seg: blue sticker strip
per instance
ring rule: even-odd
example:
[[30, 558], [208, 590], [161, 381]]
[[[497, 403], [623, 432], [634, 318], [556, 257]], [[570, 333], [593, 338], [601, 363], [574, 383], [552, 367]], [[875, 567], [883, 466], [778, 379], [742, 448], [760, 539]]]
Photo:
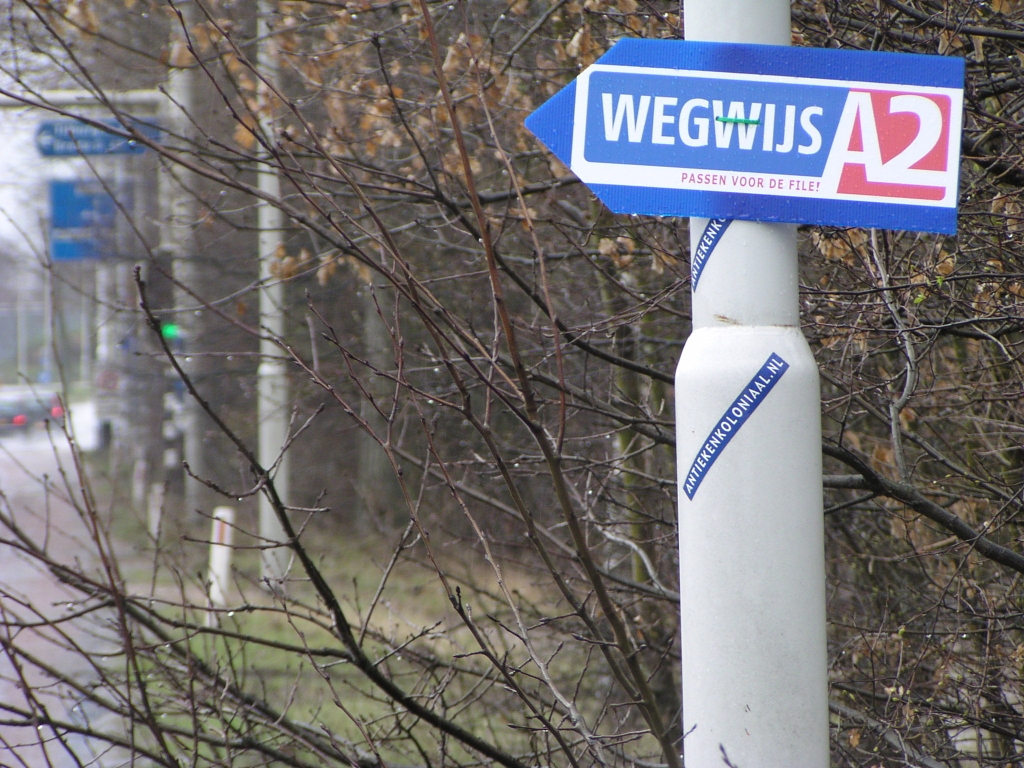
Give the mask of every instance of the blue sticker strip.
[[718, 244], [725, 231], [731, 223], [731, 219], [711, 219], [706, 226], [695, 251], [691, 263], [691, 281], [692, 291], [696, 292], [699, 279], [713, 251]]
[[708, 437], [692, 463], [683, 485], [684, 492], [691, 501], [704, 478], [725, 447], [788, 369], [789, 364], [773, 352], [766, 362], [726, 411]]

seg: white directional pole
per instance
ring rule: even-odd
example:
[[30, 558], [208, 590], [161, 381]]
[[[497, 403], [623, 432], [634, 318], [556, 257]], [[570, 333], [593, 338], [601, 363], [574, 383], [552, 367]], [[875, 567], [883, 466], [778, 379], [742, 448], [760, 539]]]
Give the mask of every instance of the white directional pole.
[[[230, 584], [230, 573], [232, 554], [233, 529], [235, 516], [234, 508], [227, 506], [217, 506], [213, 513], [209, 559], [209, 596], [211, 607], [215, 609], [223, 609], [227, 604], [227, 595]], [[209, 611], [207, 615], [207, 626], [217, 626], [217, 611]]]
[[[726, 759], [737, 768], [826, 768], [829, 764], [819, 386], [817, 366], [799, 327], [796, 233], [795, 226], [691, 219], [691, 250], [694, 267], [693, 330], [681, 357], [676, 378], [679, 505], [684, 750], [687, 768], [722, 768]], [[789, 45], [791, 36], [789, 0], [685, 0], [685, 31], [688, 40]]]
[[[281, 358], [281, 350], [268, 338], [260, 341], [261, 358], [258, 370], [258, 401], [259, 461], [266, 469], [277, 463], [274, 481], [279, 497], [287, 504], [288, 492], [289, 456], [281, 453], [287, 439], [289, 420], [289, 395], [286, 363]], [[260, 325], [264, 333], [279, 338], [284, 336], [284, 285], [271, 273], [271, 267], [283, 242], [283, 217], [280, 210], [262, 199], [257, 204], [261, 287], [259, 298]], [[261, 493], [259, 504], [260, 533], [262, 549], [262, 578], [273, 586], [281, 583], [287, 573], [291, 552], [286, 546], [269, 546], [274, 542], [287, 542], [285, 532], [268, 498]], [[257, 62], [259, 70], [270, 83], [276, 83], [278, 67], [269, 22], [272, 5], [264, 0], [258, 4], [257, 34], [258, 41]], [[280, 196], [280, 180], [269, 153], [261, 145], [260, 158], [267, 162], [261, 163], [257, 172], [258, 190], [275, 199]], [[273, 100], [268, 93], [268, 100], [260, 120], [260, 127], [267, 141], [273, 142], [274, 124], [268, 109]]]

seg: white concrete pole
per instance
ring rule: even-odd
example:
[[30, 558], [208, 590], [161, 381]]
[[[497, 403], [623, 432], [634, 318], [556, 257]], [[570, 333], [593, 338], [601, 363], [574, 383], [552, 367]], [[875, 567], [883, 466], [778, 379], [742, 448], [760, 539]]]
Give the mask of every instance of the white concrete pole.
[[[227, 595], [231, 582], [230, 575], [232, 552], [233, 529], [235, 516], [234, 508], [227, 506], [219, 506], [214, 509], [212, 524], [208, 575], [210, 604], [212, 608], [223, 609], [227, 604]], [[215, 626], [217, 622], [216, 611], [209, 611], [207, 615], [207, 626]]]
[[41, 371], [38, 377], [40, 381], [48, 383], [53, 380], [52, 367], [54, 336], [54, 316], [53, 287], [52, 272], [54, 266], [48, 257], [43, 272], [43, 341], [41, 357]]
[[[289, 456], [282, 453], [289, 429], [289, 393], [286, 363], [281, 358], [281, 350], [268, 338], [260, 341], [261, 360], [258, 369], [258, 400], [259, 462], [265, 467], [277, 466], [273, 479], [280, 498], [286, 503], [289, 495]], [[271, 274], [271, 267], [283, 243], [283, 217], [280, 209], [261, 199], [257, 204], [261, 287], [259, 298], [260, 325], [264, 335], [283, 338], [285, 328], [284, 285]], [[269, 544], [288, 541], [283, 528], [268, 498], [261, 493], [259, 513], [261, 544], [264, 548], [261, 559], [263, 579], [273, 586], [279, 584], [287, 574], [291, 552], [286, 546], [274, 547]], [[257, 37], [257, 67], [270, 84], [278, 81], [278, 64], [269, 21], [273, 6], [266, 0], [258, 2]], [[259, 155], [263, 161], [256, 172], [259, 191], [274, 199], [280, 197], [280, 181], [270, 153], [261, 144]], [[271, 112], [272, 98], [269, 92], [260, 117], [260, 129], [268, 142], [274, 143], [275, 128]]]
[[158, 546], [161, 537], [162, 527], [162, 519], [165, 491], [165, 484], [162, 482], [155, 482], [150, 484], [147, 502], [147, 529], [154, 546]]
[[[693, 329], [679, 362], [676, 391], [679, 497], [684, 749], [686, 768], [722, 768], [725, 759], [739, 768], [827, 768], [829, 762], [819, 384], [817, 366], [799, 327], [796, 233], [795, 226], [691, 219], [691, 251], [694, 268]], [[789, 45], [790, 39], [789, 0], [685, 0], [685, 32], [689, 40]]]

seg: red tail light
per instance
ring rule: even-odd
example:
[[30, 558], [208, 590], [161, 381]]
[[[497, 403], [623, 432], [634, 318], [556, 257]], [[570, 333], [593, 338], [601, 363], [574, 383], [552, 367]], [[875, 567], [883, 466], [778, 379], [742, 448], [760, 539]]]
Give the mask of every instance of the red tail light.
[[64, 411], [62, 407], [58, 405], [52, 407], [50, 412], [52, 417], [56, 419], [62, 418], [64, 415]]
[[28, 420], [26, 415], [22, 414], [18, 414], [12, 418], [12, 424], [15, 426], [23, 426], [27, 424]]

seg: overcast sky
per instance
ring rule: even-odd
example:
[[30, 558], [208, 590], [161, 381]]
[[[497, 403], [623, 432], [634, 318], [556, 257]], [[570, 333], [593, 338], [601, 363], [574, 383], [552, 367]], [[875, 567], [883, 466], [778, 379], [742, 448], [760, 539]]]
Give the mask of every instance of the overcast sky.
[[55, 119], [54, 115], [38, 110], [0, 107], [0, 231], [0, 242], [10, 243], [34, 260], [42, 252], [44, 225], [49, 216], [47, 190], [47, 181], [59, 179], [89, 178], [93, 175], [84, 160], [75, 158], [67, 160], [43, 157], [35, 147], [35, 133], [41, 121]]

